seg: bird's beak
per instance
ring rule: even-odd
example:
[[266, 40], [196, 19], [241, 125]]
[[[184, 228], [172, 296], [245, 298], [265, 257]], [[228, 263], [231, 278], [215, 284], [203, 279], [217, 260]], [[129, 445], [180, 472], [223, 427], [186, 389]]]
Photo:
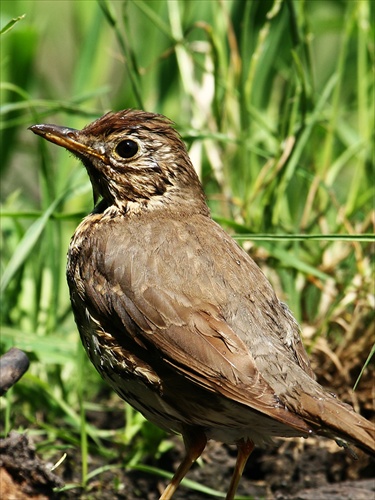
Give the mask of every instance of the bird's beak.
[[34, 125], [29, 127], [30, 130], [49, 141], [67, 149], [74, 154], [80, 157], [97, 157], [104, 161], [104, 155], [92, 147], [85, 144], [82, 140], [82, 134], [80, 130], [49, 124], [40, 124], [38, 125]]

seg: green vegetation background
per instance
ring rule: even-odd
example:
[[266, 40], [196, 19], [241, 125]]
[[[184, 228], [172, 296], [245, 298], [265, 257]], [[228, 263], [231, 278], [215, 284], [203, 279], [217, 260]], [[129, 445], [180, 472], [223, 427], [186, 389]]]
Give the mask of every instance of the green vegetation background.
[[38, 449], [46, 457], [57, 457], [73, 448], [82, 451], [82, 485], [101, 471], [88, 471], [88, 450], [112, 458], [119, 452], [108, 441], [128, 450], [122, 460], [129, 465], [139, 464], [146, 453], [162, 453], [169, 445], [164, 436], [125, 405], [126, 429], [97, 429], [86, 422], [86, 412], [106, 412], [123, 404], [108, 391], [84, 355], [70, 310], [65, 274], [65, 259], [69, 240], [82, 217], [92, 209], [91, 185], [83, 168], [66, 152], [44, 142], [26, 129], [33, 123], [51, 122], [79, 129], [106, 111], [135, 107], [169, 116], [183, 136], [205, 188], [213, 216], [238, 238], [268, 275], [283, 300], [287, 301], [303, 328], [304, 341], [313, 355], [330, 367], [331, 378], [323, 374], [329, 384], [336, 376], [332, 366], [332, 353], [345, 368], [344, 385], [353, 385], [372, 350], [374, 314], [373, 264], [374, 242], [374, 3], [368, 0], [182, 1], [58, 1], [2, 0], [1, 5], [1, 261], [1, 352], [15, 346], [28, 352], [32, 368], [1, 402], [1, 424], [4, 435], [11, 429], [26, 429], [39, 436]]

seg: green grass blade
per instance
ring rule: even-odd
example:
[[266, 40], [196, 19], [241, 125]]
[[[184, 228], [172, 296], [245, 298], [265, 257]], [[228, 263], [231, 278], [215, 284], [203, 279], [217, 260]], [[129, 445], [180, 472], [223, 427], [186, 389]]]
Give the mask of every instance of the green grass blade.
[[2, 295], [15, 274], [20, 268], [28, 257], [31, 251], [39, 239], [50, 217], [53, 212], [61, 202], [62, 196], [51, 203], [49, 207], [40, 218], [35, 221], [27, 230], [23, 238], [18, 245], [2, 276], [0, 284], [0, 292]]
[[[181, 485], [192, 490], [206, 494], [212, 497], [221, 498], [225, 498], [226, 494], [205, 486], [201, 484], [191, 480], [184, 478], [181, 483]], [[171, 480], [173, 476], [173, 474], [158, 468], [139, 464], [129, 467], [132, 469], [138, 470], [144, 472], [156, 475]], [[234, 500], [253, 500], [253, 497], [249, 496], [242, 496], [236, 495]]]

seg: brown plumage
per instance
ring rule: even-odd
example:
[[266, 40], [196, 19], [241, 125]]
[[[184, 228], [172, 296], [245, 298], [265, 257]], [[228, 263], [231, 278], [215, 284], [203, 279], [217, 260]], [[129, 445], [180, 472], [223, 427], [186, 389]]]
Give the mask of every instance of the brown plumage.
[[80, 131], [51, 125], [34, 125], [31, 131], [71, 151], [84, 163], [92, 183], [95, 200], [102, 199], [77, 228], [70, 245], [67, 272], [73, 310], [84, 347], [97, 370], [121, 397], [162, 428], [182, 434], [186, 447], [186, 457], [161, 498], [169, 499], [195, 459], [201, 454], [208, 438], [236, 444], [240, 453], [226, 499], [233, 499], [244, 465], [255, 444], [262, 444], [274, 436], [308, 436], [318, 434], [355, 444], [367, 452], [374, 453], [375, 430], [373, 425], [334, 397], [316, 382], [300, 337], [299, 327], [285, 304], [279, 301], [270, 284], [252, 259], [211, 219], [202, 188], [182, 141], [169, 120], [162, 116], [135, 110], [127, 110], [116, 113], [108, 113]]

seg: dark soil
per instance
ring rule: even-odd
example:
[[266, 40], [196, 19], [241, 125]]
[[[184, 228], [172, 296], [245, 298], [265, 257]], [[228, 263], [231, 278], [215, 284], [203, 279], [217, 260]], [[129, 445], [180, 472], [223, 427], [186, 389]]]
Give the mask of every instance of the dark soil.
[[15, 432], [11, 432], [8, 438], [0, 440], [0, 494], [2, 499], [13, 500], [22, 500], [30, 498], [40, 499], [53, 498], [53, 488], [63, 486], [63, 481], [58, 477], [51, 473], [48, 466], [41, 461], [36, 455], [34, 446], [29, 441], [26, 435], [22, 435]]
[[[332, 442], [323, 439], [309, 440], [279, 440], [267, 450], [255, 450], [247, 465], [238, 490], [238, 495], [250, 496], [255, 499], [298, 500], [334, 500], [349, 499], [358, 500], [375, 498], [375, 462], [359, 451], [358, 460], [354, 460]], [[80, 482], [79, 457], [71, 457], [58, 468], [56, 474], [50, 472], [50, 465], [44, 464], [37, 458], [33, 446], [25, 436], [13, 433], [6, 440], [1, 441], [1, 497], [8, 500], [43, 499], [122, 499], [131, 500], [136, 499], [157, 500], [167, 481], [149, 473], [133, 470], [117, 469], [102, 473], [92, 480], [85, 491], [76, 488], [58, 493], [53, 493], [53, 488], [59, 487], [64, 483]], [[201, 464], [195, 464], [188, 475], [189, 479], [207, 487], [224, 492], [229, 484], [231, 472], [234, 466], [236, 454], [235, 448], [210, 441], [202, 457]], [[157, 461], [149, 460], [147, 464], [170, 471], [175, 470], [182, 456], [183, 446], [179, 438], [173, 437], [176, 446]], [[214, 496], [196, 492], [181, 485], [174, 498], [178, 500], [206, 500]], [[95, 457], [90, 464], [90, 470], [107, 464], [106, 460]]]
[[[258, 499], [293, 500], [371, 500], [375, 498], [375, 460], [357, 450], [358, 460], [354, 460], [350, 453], [338, 447], [335, 442], [320, 437], [307, 439], [278, 439], [266, 449], [255, 449], [249, 460], [240, 483], [237, 494]], [[85, 489], [77, 487], [58, 489], [65, 485], [79, 485], [81, 480], [81, 459], [78, 448], [69, 448], [67, 458], [51, 473], [52, 464], [57, 462], [62, 455], [50, 457], [48, 464], [38, 458], [33, 442], [26, 436], [13, 432], [5, 439], [0, 440], [0, 500], [39, 500], [52, 499], [65, 500], [80, 499], [85, 500], [134, 499], [157, 500], [169, 480], [148, 472], [122, 467], [128, 460], [126, 447], [109, 441], [107, 447], [113, 451], [111, 461], [95, 454], [89, 455], [89, 472], [108, 465], [112, 468], [91, 478]], [[236, 448], [210, 441], [199, 462], [193, 465], [187, 479], [194, 481], [200, 486], [223, 492], [222, 499], [228, 487], [236, 458]], [[177, 436], [172, 436], [173, 446], [159, 458], [146, 456], [141, 459], [143, 465], [174, 472], [181, 461], [184, 451], [182, 440]], [[104, 429], [121, 429], [125, 426], [123, 406], [115, 403], [112, 411], [87, 412], [86, 416], [93, 427]], [[372, 419], [374, 415], [372, 400], [373, 376], [368, 373], [361, 381], [361, 391], [355, 392], [357, 408], [367, 418]], [[205, 500], [218, 497], [213, 494], [198, 492], [182, 484], [175, 495], [173, 500]], [[341, 399], [350, 401], [349, 395], [345, 389], [347, 385], [338, 372], [334, 378], [319, 381], [327, 383], [335, 382], [335, 389]], [[101, 402], [108, 401], [110, 392], [108, 388], [97, 396]], [[327, 376], [330, 370], [324, 369], [323, 373]]]

